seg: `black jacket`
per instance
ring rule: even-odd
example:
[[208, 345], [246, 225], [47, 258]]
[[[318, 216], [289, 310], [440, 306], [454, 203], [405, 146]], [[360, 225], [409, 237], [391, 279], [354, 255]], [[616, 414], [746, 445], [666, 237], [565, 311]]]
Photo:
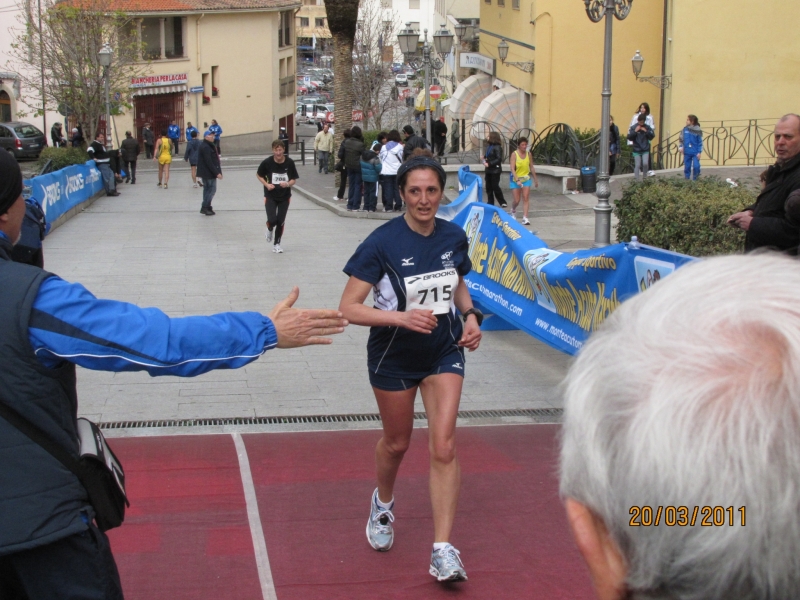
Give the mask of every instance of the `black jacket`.
[[215, 145], [211, 142], [204, 140], [200, 146], [198, 156], [196, 173], [199, 178], [204, 179], [215, 179], [221, 172], [221, 167], [219, 157]]
[[365, 146], [362, 140], [354, 137], [345, 140], [343, 144], [345, 168], [355, 170], [361, 171], [361, 156], [365, 149]]
[[407, 160], [416, 148], [430, 149], [430, 145], [425, 137], [413, 135], [408, 137], [404, 146], [403, 155], [403, 161]]
[[[57, 326], [31, 310], [40, 285], [50, 274], [36, 267], [14, 263], [9, 260], [11, 245], [7, 239], [0, 237], [0, 372], [0, 396], [3, 402], [29, 421], [36, 425], [77, 459], [78, 449], [77, 424], [77, 396], [74, 364], [66, 362], [54, 370], [43, 367], [31, 349], [28, 339], [28, 326], [39, 318], [41, 327]], [[51, 543], [88, 529], [81, 516], [82, 510], [90, 519], [93, 515], [85, 490], [77, 478], [56, 459], [5, 420], [0, 418], [0, 545], [0, 555], [17, 552]]]
[[488, 174], [496, 174], [502, 172], [502, 166], [503, 158], [501, 145], [491, 144], [487, 149], [485, 157], [488, 164], [485, 172]]
[[142, 132], [144, 143], [147, 145], [154, 145], [154, 134], [153, 130], [148, 128], [144, 128]]
[[128, 162], [133, 162], [137, 161], [137, 158], [140, 151], [138, 140], [132, 137], [127, 137], [121, 142], [120, 147], [122, 160]]
[[782, 165], [777, 163], [769, 168], [765, 187], [753, 205], [744, 210], [753, 210], [753, 217], [745, 239], [745, 252], [761, 247], [773, 247], [793, 255], [797, 255], [797, 248], [800, 243], [800, 229], [786, 220], [785, 203], [790, 193], [800, 188], [800, 153]]
[[650, 142], [654, 137], [654, 131], [650, 126], [644, 125], [647, 131], [636, 131], [637, 124], [630, 127], [627, 139], [633, 142], [632, 151], [640, 153], [649, 152], [650, 150]]

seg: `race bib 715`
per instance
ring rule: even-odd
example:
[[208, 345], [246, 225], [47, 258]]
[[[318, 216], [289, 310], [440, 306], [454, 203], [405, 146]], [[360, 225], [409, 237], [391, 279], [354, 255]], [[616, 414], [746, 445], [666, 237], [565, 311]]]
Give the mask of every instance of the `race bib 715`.
[[456, 269], [444, 269], [444, 270], [406, 277], [404, 279], [407, 299], [406, 304], [406, 311], [418, 309], [432, 310], [435, 315], [445, 314], [451, 310], [455, 291], [459, 282], [459, 277]]

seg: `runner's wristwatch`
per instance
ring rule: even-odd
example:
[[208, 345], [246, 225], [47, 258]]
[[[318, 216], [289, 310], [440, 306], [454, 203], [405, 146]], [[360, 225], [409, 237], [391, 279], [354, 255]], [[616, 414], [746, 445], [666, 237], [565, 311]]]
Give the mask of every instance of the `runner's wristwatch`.
[[484, 316], [482, 312], [475, 307], [469, 309], [462, 314], [462, 317], [465, 323], [467, 321], [467, 317], [472, 314], [476, 317], [479, 327], [481, 326], [484, 319]]

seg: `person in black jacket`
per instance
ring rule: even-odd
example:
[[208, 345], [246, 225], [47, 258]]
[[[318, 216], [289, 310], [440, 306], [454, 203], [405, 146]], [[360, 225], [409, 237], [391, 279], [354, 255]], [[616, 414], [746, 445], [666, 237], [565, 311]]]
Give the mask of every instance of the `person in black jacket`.
[[430, 145], [425, 137], [415, 135], [414, 129], [409, 125], [405, 125], [402, 130], [405, 139], [405, 143], [403, 153], [403, 161], [408, 160], [414, 150], [418, 148], [426, 149], [430, 149]]
[[443, 156], [444, 154], [448, 129], [444, 121], [444, 117], [441, 117], [432, 123], [433, 136], [437, 156]]
[[351, 137], [350, 129], [343, 131], [343, 139], [337, 153], [338, 162], [334, 166], [334, 170], [338, 171], [340, 175], [340, 185], [336, 196], [333, 198], [335, 202], [344, 200], [347, 187], [347, 170], [344, 163], [344, 144]]
[[191, 175], [194, 189], [199, 187], [197, 179], [197, 167], [200, 148], [203, 142], [197, 139], [198, 130], [194, 129], [190, 132], [190, 137], [185, 151], [184, 160], [189, 162], [191, 169]]
[[619, 128], [615, 125], [613, 116], [610, 116], [609, 123], [609, 175], [614, 175], [617, 159], [620, 155], [621, 151], [620, 140], [620, 135]]
[[506, 208], [507, 204], [500, 186], [500, 181], [502, 170], [503, 152], [502, 141], [498, 132], [490, 132], [487, 140], [488, 146], [486, 150], [483, 162], [485, 169], [485, 184], [488, 203], [494, 205], [495, 197], [500, 207]]
[[203, 185], [203, 198], [200, 212], [204, 215], [212, 217], [215, 213], [211, 205], [214, 196], [216, 192], [217, 180], [223, 178], [219, 156], [215, 144], [215, 133], [208, 129], [204, 134], [204, 140], [199, 149], [196, 175], [202, 179]]
[[650, 126], [646, 124], [646, 114], [640, 113], [636, 125], [631, 126], [628, 134], [627, 139], [632, 142], [632, 151], [635, 163], [635, 168], [634, 172], [636, 180], [641, 180], [644, 173], [647, 173], [649, 169], [650, 149], [650, 142], [654, 137], [654, 131]]
[[120, 145], [121, 156], [126, 174], [125, 183], [136, 184], [136, 169], [138, 157], [140, 150], [139, 144], [137, 139], [132, 137], [130, 130], [125, 132], [126, 137]]
[[361, 156], [365, 149], [361, 128], [357, 126], [353, 126], [350, 131], [351, 135], [349, 139], [345, 140], [343, 144], [344, 154], [344, 161], [349, 182], [349, 188], [347, 208], [348, 211], [361, 211], [362, 185]]
[[765, 185], [754, 204], [729, 217], [727, 223], [746, 232], [745, 243], [745, 251], [750, 251], [762, 247], [771, 247], [797, 256], [800, 242], [800, 229], [796, 223], [787, 219], [786, 203], [792, 193], [800, 188], [800, 115], [788, 114], [781, 118], [775, 127], [774, 134], [775, 153], [778, 161], [768, 169]]
[[154, 154], [155, 137], [152, 129], [150, 123], [145, 123], [142, 131], [142, 135], [147, 159], [152, 159]]

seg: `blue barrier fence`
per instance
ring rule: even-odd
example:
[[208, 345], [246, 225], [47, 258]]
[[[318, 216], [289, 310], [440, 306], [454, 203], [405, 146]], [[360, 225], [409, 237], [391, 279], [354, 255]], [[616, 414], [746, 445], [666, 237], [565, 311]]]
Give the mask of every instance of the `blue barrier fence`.
[[90, 199], [96, 194], [103, 189], [102, 176], [92, 160], [82, 165], [73, 165], [49, 174], [38, 176], [25, 181], [24, 184], [31, 187], [31, 196], [39, 202], [45, 213], [48, 223], [53, 223], [62, 215], [79, 204]]
[[549, 249], [546, 243], [509, 217], [505, 211], [479, 201], [482, 197], [482, 180], [465, 166], [459, 170], [459, 183], [463, 191], [455, 201], [440, 208], [438, 215], [464, 227], [468, 237], [472, 271], [464, 278], [474, 302], [488, 315], [483, 330], [519, 329], [566, 353], [575, 354], [590, 335], [621, 302], [646, 289], [681, 266], [695, 258], [644, 245], [634, 247], [623, 243], [571, 253]]

